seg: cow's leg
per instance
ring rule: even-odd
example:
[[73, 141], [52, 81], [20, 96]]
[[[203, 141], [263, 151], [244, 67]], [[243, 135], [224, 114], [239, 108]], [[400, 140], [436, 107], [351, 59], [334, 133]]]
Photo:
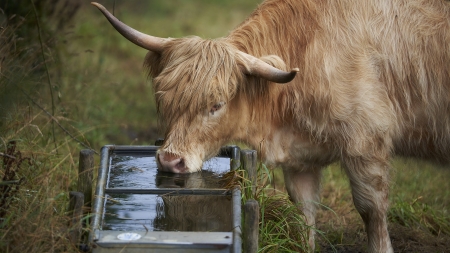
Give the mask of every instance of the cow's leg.
[[366, 231], [368, 236], [369, 252], [393, 252], [388, 232], [387, 225], [388, 196], [389, 192], [389, 180], [388, 176], [389, 170], [389, 166], [388, 162], [379, 160], [361, 157], [348, 157], [343, 160], [345, 169], [350, 181], [352, 192], [353, 200], [356, 208], [360, 214], [365, 224]]
[[307, 220], [307, 224], [312, 227], [309, 234], [309, 244], [312, 251], [314, 251], [315, 245], [314, 237], [315, 233], [315, 219], [317, 204], [320, 200], [319, 193], [320, 185], [321, 171], [320, 167], [315, 169], [302, 170], [290, 169], [283, 169], [285, 184], [287, 190], [292, 200], [296, 203], [301, 204], [301, 208]]

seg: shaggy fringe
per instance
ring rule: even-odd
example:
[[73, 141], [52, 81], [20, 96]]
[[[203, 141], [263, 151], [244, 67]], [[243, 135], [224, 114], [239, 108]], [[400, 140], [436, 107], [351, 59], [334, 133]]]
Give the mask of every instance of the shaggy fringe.
[[155, 91], [157, 107], [158, 112], [163, 120], [165, 125], [170, 125], [178, 119], [181, 114], [193, 115], [188, 120], [187, 124], [194, 116], [203, 111], [207, 112], [211, 106], [220, 101], [228, 102], [235, 96], [239, 82], [242, 82], [243, 76], [235, 56], [235, 49], [226, 43], [223, 39], [213, 40], [204, 40], [197, 37], [187, 37], [189, 38], [174, 39], [170, 41], [161, 55], [149, 52], [146, 58], [144, 65], [148, 68], [149, 76], [153, 77], [153, 87]]

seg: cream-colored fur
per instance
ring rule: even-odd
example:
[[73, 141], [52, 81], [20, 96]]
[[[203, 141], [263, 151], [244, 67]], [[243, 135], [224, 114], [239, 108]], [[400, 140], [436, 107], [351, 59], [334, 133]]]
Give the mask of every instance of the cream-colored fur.
[[[450, 12], [449, 3], [442, 0], [268, 0], [260, 5], [252, 15], [226, 37], [213, 40], [205, 40], [195, 37], [172, 39], [161, 53], [148, 52], [145, 63], [153, 80], [158, 110], [162, 125], [166, 129], [165, 142], [159, 152], [179, 157], [185, 172], [192, 172], [201, 168], [202, 161], [216, 154], [220, 146], [233, 141], [243, 141], [261, 151], [261, 156], [267, 163], [283, 167], [289, 193], [294, 201], [304, 203], [303, 208], [309, 223], [313, 225], [318, 194], [321, 168], [334, 161], [341, 161], [351, 183], [355, 205], [365, 223], [368, 235], [370, 252], [393, 252], [387, 229], [386, 215], [388, 203], [390, 157], [395, 154], [433, 159], [442, 162], [449, 162], [450, 146]], [[291, 83], [278, 84], [243, 74], [246, 64], [240, 57], [237, 50], [253, 55], [282, 70], [298, 67], [300, 71]], [[310, 239], [312, 249], [315, 243]]]

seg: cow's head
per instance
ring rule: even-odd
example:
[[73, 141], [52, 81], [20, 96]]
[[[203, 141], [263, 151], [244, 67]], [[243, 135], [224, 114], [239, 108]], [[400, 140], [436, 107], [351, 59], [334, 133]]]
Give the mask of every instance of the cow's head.
[[298, 69], [286, 72], [274, 67], [266, 62], [274, 60], [283, 62], [277, 57], [267, 57], [263, 60], [238, 50], [224, 38], [213, 40], [204, 40], [197, 37], [191, 37], [176, 39], [170, 39], [160, 38], [141, 33], [120, 22], [98, 3], [92, 3], [98, 7], [118, 32], [135, 44], [149, 50], [145, 62], [152, 78], [160, 121], [166, 130], [164, 143], [158, 151], [157, 156], [158, 166], [161, 171], [167, 171], [177, 173], [188, 173], [197, 171], [201, 169], [203, 161], [216, 155], [220, 147], [233, 139], [233, 131], [237, 118], [233, 118], [232, 108], [235, 116], [240, 114], [236, 110], [235, 97], [241, 85], [245, 85], [249, 76], [255, 77], [278, 83], [285, 83], [291, 81], [295, 76]]

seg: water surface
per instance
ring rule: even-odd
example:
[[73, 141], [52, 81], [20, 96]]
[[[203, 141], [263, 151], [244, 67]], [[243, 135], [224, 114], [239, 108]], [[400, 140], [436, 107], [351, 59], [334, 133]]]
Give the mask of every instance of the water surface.
[[[107, 198], [102, 230], [130, 231], [134, 230], [151, 231], [205, 231], [226, 232], [231, 231], [232, 217], [232, 205], [230, 196], [199, 196], [185, 195], [181, 196], [145, 194], [106, 194]], [[107, 188], [139, 188], [144, 189], [167, 188], [222, 188], [224, 173], [228, 172], [230, 167], [230, 158], [215, 157], [204, 163], [202, 172], [185, 174], [162, 173], [158, 172], [154, 156], [142, 156], [120, 155], [113, 154], [111, 158], [110, 173]]]

